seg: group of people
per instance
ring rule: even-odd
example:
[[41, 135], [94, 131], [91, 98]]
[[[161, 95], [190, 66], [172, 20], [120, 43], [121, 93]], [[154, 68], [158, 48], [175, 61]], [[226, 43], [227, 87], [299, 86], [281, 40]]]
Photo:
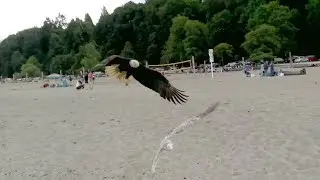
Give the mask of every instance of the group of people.
[[52, 88], [59, 87], [69, 87], [73, 85], [71, 85], [72, 83], [72, 79], [71, 75], [67, 76], [68, 75], [64, 75], [60, 76], [60, 78], [55, 80], [55, 82], [51, 82], [51, 84], [49, 80], [45, 80], [47, 81], [41, 86], [44, 88], [48, 88], [48, 87]]
[[[274, 64], [271, 60], [271, 62], [269, 61], [263, 61], [259, 62], [261, 63], [261, 69], [260, 76], [277, 76], [278, 74], [278, 73], [275, 69]], [[252, 64], [245, 64], [244, 69], [244, 73], [245, 73], [247, 77], [253, 77], [253, 75], [250, 71], [254, 70], [253, 69], [253, 68]]]
[[245, 73], [247, 77], [251, 77], [254, 75], [249, 72], [253, 70], [253, 65], [251, 64], [245, 64], [244, 67], [244, 73]]
[[262, 62], [264, 61], [261, 61], [261, 71], [260, 75], [263, 76], [276, 76], [277, 74], [276, 70], [275, 72], [274, 63], [272, 62], [266, 61]]
[[[84, 76], [78, 80], [76, 84], [76, 88], [77, 90], [84, 89], [85, 85], [86, 84], [90, 84], [92, 89], [95, 80], [95, 76], [93, 72], [92, 71], [90, 72], [86, 72], [82, 75]], [[83, 82], [84, 80], [84, 84]]]

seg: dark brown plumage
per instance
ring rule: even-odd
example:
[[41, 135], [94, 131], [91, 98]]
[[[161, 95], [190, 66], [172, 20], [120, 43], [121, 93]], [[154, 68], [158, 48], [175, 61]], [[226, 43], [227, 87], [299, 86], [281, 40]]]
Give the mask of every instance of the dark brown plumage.
[[128, 86], [129, 82], [129, 78], [132, 76], [139, 82], [146, 87], [158, 93], [162, 98], [166, 99], [170, 102], [173, 102], [174, 104], [179, 103], [179, 104], [184, 103], [187, 101], [188, 96], [184, 94], [184, 91], [178, 89], [171, 85], [169, 81], [159, 72], [146, 67], [143, 64], [136, 60], [116, 55], [112, 55], [105, 60], [104, 63], [106, 67], [106, 71], [109, 76], [113, 76], [118, 78], [119, 80], [123, 82]]

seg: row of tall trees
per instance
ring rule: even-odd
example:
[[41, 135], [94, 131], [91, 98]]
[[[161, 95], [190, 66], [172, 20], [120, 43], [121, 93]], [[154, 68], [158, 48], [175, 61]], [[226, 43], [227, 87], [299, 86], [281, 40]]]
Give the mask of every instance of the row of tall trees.
[[320, 56], [320, 0], [303, 0], [297, 1], [285, 0], [270, 1], [266, 0], [147, 0], [144, 4], [129, 2], [123, 6], [118, 8], [111, 14], [103, 7], [98, 23], [94, 24], [89, 14], [85, 14], [84, 19], [73, 19], [67, 23], [65, 16], [60, 14], [54, 19], [45, 19], [43, 26], [23, 30], [14, 35], [10, 35], [0, 43], [0, 74], [10, 77], [17, 72], [30, 72], [35, 75], [40, 72], [50, 73], [62, 71], [68, 73], [79, 70], [83, 67], [89, 69], [108, 56], [114, 54], [120, 54], [142, 60], [147, 60], [150, 64], [169, 63], [189, 59], [193, 55], [198, 62], [208, 59], [208, 49], [213, 48], [219, 62], [222, 58], [224, 63], [239, 60], [243, 55], [253, 61], [276, 56], [283, 57], [287, 56], [289, 51], [295, 54], [307, 55], [312, 54]]

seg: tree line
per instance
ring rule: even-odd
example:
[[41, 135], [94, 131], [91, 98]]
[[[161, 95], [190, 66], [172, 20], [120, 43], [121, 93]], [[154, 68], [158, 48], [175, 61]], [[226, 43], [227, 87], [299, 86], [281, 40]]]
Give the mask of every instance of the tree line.
[[147, 60], [149, 64], [171, 63], [185, 60], [194, 55], [196, 62], [201, 63], [208, 58], [208, 49], [213, 48], [217, 62], [226, 63], [241, 60], [241, 57], [246, 57], [252, 61], [258, 61], [262, 59], [271, 59], [275, 57], [287, 57], [289, 53], [305, 55], [320, 55], [320, 0], [302, 0], [298, 1], [286, 0], [271, 1], [267, 0], [146, 0], [146, 3], [139, 3], [129, 2], [110, 13], [103, 7], [98, 22], [94, 24], [89, 14], [84, 14], [84, 19], [76, 18], [67, 23], [64, 15], [60, 14], [54, 19], [45, 18], [42, 26], [23, 30], [15, 34], [9, 36], [0, 43], [0, 74], [6, 77], [10, 77], [15, 73], [21, 75], [38, 76], [41, 71], [45, 73], [59, 73], [61, 69], [65, 74], [80, 71], [83, 67], [88, 70], [92, 68], [109, 55], [118, 54], [138, 59], [142, 61]]

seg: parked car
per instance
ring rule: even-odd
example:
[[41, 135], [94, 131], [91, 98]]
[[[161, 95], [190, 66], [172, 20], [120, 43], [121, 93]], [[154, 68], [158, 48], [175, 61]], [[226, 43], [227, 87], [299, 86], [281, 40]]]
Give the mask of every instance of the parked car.
[[231, 62], [226, 65], [222, 67], [224, 68], [223, 69], [226, 71], [236, 70], [244, 68], [243, 67], [243, 66], [242, 62]]
[[290, 63], [290, 58], [285, 58], [284, 61], [284, 63]]
[[299, 57], [295, 59], [294, 60], [295, 63], [304, 62], [308, 62], [309, 61], [308, 58], [302, 56], [300, 57]]
[[312, 62], [313, 61], [318, 61], [317, 57], [313, 55], [309, 55], [308, 57], [307, 55], [308, 61]]
[[284, 59], [282, 58], [274, 58], [274, 62], [275, 64], [280, 63], [285, 63]]
[[[201, 64], [195, 68], [198, 70], [196, 71], [201, 72], [206, 72], [204, 71], [209, 72], [211, 71], [211, 64], [206, 64], [206, 66], [203, 65], [205, 64]], [[217, 63], [213, 63], [213, 71], [216, 71], [217, 68], [219, 68], [219, 64]]]

